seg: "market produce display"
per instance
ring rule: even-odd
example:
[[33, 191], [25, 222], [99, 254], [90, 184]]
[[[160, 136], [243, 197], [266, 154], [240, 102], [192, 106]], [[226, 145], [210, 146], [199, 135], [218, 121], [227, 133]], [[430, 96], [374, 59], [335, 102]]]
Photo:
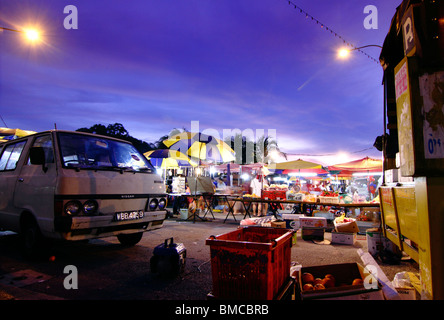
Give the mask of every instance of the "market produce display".
[[334, 191], [322, 191], [321, 196], [326, 197], [338, 197], [339, 195], [339, 193]]
[[[302, 291], [308, 291], [323, 290], [325, 289], [337, 287], [335, 276], [331, 274], [327, 274], [322, 278], [315, 278], [310, 272], [306, 272], [301, 275], [302, 285]], [[350, 283], [342, 283], [338, 286], [345, 286], [349, 285], [356, 286], [362, 286], [364, 281], [360, 278], [356, 278]]]

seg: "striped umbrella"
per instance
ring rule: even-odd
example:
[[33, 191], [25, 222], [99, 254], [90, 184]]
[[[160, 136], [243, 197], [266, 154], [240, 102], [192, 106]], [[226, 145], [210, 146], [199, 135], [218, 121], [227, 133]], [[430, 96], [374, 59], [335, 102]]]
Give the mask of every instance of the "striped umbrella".
[[158, 149], [156, 150], [152, 150], [145, 153], [144, 152], [144, 156], [156, 167], [164, 169], [171, 168], [188, 167], [192, 166], [194, 167], [198, 165], [186, 155], [178, 151], [169, 149]]
[[225, 142], [210, 135], [200, 133], [182, 132], [163, 141], [164, 144], [172, 150], [179, 151], [187, 155], [192, 159], [197, 161], [201, 160], [210, 161], [218, 163], [230, 162], [235, 160], [234, 150]]

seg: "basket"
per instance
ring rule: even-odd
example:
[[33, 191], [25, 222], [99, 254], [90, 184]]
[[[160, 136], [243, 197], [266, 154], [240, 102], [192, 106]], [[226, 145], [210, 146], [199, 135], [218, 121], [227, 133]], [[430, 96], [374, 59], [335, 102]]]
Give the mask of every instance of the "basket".
[[251, 227], [240, 228], [232, 232], [217, 236], [211, 236], [205, 241], [210, 247], [213, 288], [213, 295], [216, 299], [249, 300], [253, 299], [260, 300], [273, 300], [288, 281], [290, 274], [291, 251], [293, 231], [283, 228]]
[[320, 203], [333, 204], [339, 204], [339, 197], [334, 197], [322, 196], [318, 196], [319, 201]]

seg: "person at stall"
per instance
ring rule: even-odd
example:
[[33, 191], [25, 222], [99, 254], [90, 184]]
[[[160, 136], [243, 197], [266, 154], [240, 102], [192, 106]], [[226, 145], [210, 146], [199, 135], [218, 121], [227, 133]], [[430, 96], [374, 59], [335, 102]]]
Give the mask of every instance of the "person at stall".
[[217, 189], [222, 191], [226, 190], [227, 187], [226, 184], [220, 176], [217, 180]]
[[[256, 176], [251, 182], [250, 186], [252, 194], [260, 198], [261, 198], [263, 188], [264, 190], [268, 189], [268, 183], [266, 179], [264, 179], [262, 175], [256, 175]], [[268, 209], [268, 204], [259, 202], [256, 202], [252, 204], [253, 212], [253, 216], [261, 216], [266, 214]]]
[[369, 198], [370, 196], [369, 200], [371, 200], [375, 198], [376, 196], [378, 187], [374, 178], [375, 177], [370, 177], [369, 180], [368, 186]]
[[[178, 211], [186, 205], [188, 205], [187, 200], [187, 198], [183, 196], [183, 194], [177, 192], [178, 189], [179, 191], [179, 186], [180, 184], [178, 179], [176, 179], [171, 181], [171, 191], [174, 192], [170, 195], [173, 199], [173, 215], [177, 215], [181, 213]], [[190, 194], [190, 189], [189, 191], [188, 183], [185, 184], [186, 188], [185, 194]]]

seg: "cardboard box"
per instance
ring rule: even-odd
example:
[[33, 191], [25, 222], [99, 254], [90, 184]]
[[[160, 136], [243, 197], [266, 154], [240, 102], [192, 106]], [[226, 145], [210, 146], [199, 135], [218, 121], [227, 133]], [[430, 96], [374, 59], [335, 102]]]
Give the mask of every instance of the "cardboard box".
[[286, 228], [286, 222], [284, 221], [272, 221], [271, 223], [271, 227], [280, 228]]
[[316, 217], [323, 217], [329, 220], [333, 221], [335, 218], [334, 214], [332, 212], [326, 211], [313, 211], [313, 216]]
[[286, 228], [290, 229], [297, 230], [300, 228], [300, 223], [299, 219], [305, 215], [301, 214], [284, 214], [283, 212], [282, 216], [282, 220], [283, 218], [286, 223]]
[[359, 228], [355, 220], [349, 222], [339, 223], [338, 223], [335, 218], [334, 224], [336, 232], [353, 233], [357, 233], [359, 232]]
[[327, 226], [327, 219], [324, 217], [300, 217], [299, 219], [300, 225], [301, 227], [318, 228], [326, 228]]
[[368, 229], [366, 232], [367, 248], [368, 252], [373, 256], [374, 256], [383, 250], [387, 250], [391, 252], [397, 252], [397, 246], [382, 234], [382, 231], [376, 231], [372, 229]]
[[416, 290], [413, 288], [401, 288], [395, 287], [395, 288], [399, 295], [401, 300], [416, 300]]
[[[298, 288], [300, 291], [301, 300], [327, 299], [330, 300], [385, 300], [380, 286], [376, 278], [365, 268], [360, 264], [356, 263], [345, 263], [343, 264], [337, 264], [307, 267], [302, 267], [299, 273]], [[302, 275], [305, 273], [311, 273], [314, 278], [324, 278], [326, 274], [330, 274], [334, 276], [335, 280], [335, 286], [330, 288], [309, 291], [303, 290]], [[352, 285], [353, 280], [359, 278], [363, 280], [363, 284], [356, 285]]]
[[392, 284], [395, 289], [399, 295], [401, 300], [416, 300], [417, 296], [417, 289], [421, 291], [421, 283], [419, 278], [419, 274], [417, 274], [410, 272], [398, 272], [394, 277]]
[[301, 235], [303, 240], [316, 240], [320, 241], [324, 240], [324, 237], [325, 229], [323, 228], [302, 227]]
[[354, 245], [357, 239], [357, 235], [358, 234], [354, 233], [333, 232], [331, 234], [332, 238], [331, 243], [337, 244]]

